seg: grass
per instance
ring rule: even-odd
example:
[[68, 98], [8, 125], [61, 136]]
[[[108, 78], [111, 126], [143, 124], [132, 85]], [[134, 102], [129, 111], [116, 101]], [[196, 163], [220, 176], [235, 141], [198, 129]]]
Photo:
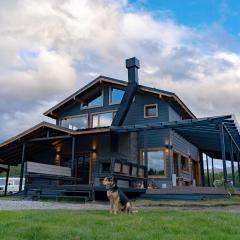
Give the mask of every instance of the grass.
[[236, 206], [240, 206], [240, 197], [238, 196], [234, 196], [236, 197], [217, 199], [210, 199], [195, 201], [190, 201], [170, 200], [148, 200], [140, 199], [135, 201], [134, 205], [140, 207], [151, 207], [162, 206], [188, 207], [202, 207], [200, 206], [207, 207], [216, 207], [221, 206], [219, 207]]
[[25, 211], [4, 211], [0, 212], [0, 232], [1, 240], [29, 240], [54, 240], [60, 240], [105, 239], [118, 240], [122, 239], [126, 240], [145, 239], [149, 240], [166, 239], [183, 240], [208, 239], [212, 240], [216, 239], [220, 240], [233, 239], [239, 239], [240, 233], [240, 219], [238, 214], [210, 212], [190, 212], [159, 210], [148, 210], [142, 211], [136, 214], [129, 215], [121, 214], [116, 216], [110, 214], [106, 211], [67, 211], [53, 210], [47, 211], [43, 210]]

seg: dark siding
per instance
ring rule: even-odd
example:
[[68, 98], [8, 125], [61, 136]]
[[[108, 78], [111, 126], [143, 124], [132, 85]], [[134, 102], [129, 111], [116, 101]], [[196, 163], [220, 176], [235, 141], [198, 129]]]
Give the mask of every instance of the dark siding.
[[182, 118], [180, 114], [178, 114], [169, 104], [169, 121], [177, 121], [182, 120]]
[[[132, 125], [136, 124], [153, 123], [164, 121], [168, 121], [168, 104], [160, 99], [149, 94], [141, 94], [137, 93], [133, 101], [129, 111], [123, 125]], [[158, 117], [150, 118], [144, 118], [144, 105], [152, 104], [156, 104], [157, 103], [158, 105], [158, 111], [159, 115]]]

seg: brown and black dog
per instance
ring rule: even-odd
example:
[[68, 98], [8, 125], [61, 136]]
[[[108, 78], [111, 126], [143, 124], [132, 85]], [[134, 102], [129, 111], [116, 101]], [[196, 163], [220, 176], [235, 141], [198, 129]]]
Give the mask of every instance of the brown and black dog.
[[129, 201], [127, 197], [118, 187], [115, 182], [113, 177], [105, 177], [102, 183], [106, 187], [107, 191], [107, 196], [110, 202], [110, 213], [112, 213], [116, 214], [120, 211], [126, 212], [128, 213], [132, 213], [132, 205]]

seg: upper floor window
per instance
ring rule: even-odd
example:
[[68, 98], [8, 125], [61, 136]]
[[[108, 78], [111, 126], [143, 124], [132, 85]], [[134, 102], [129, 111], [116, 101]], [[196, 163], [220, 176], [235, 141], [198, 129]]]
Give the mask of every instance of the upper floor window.
[[121, 103], [121, 101], [123, 97], [125, 91], [117, 88], [114, 88], [110, 87], [109, 90], [109, 104], [117, 104]]
[[115, 115], [115, 111], [110, 111], [112, 112], [108, 112], [102, 113], [92, 114], [92, 127], [94, 128], [99, 127], [103, 127], [110, 126], [112, 122], [113, 118]]
[[144, 105], [144, 118], [158, 117], [158, 104], [151, 104], [149, 105]]
[[88, 127], [87, 114], [83, 114], [83, 115], [74, 116], [66, 118], [61, 120], [61, 126], [68, 128], [73, 130], [84, 129]]
[[87, 108], [98, 107], [103, 105], [103, 91], [101, 90], [95, 94], [91, 97], [83, 102], [82, 105], [83, 108]]

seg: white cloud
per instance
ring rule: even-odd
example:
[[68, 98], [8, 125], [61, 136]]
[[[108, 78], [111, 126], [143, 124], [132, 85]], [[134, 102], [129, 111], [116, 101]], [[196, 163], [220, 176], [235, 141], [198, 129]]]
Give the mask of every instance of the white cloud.
[[141, 60], [140, 79], [141, 84], [145, 84], [176, 92], [185, 102], [197, 116], [215, 115], [235, 112], [240, 120], [239, 106], [240, 100], [239, 92], [240, 88], [240, 54], [234, 49], [239, 49], [239, 43], [235, 42], [224, 30], [221, 26], [215, 24], [204, 29], [193, 29], [176, 23], [168, 18], [155, 19], [150, 13], [130, 7], [126, 0], [119, 1], [53, 0], [32, 1], [28, 0], [13, 1], [0, 1], [0, 94], [1, 98], [0, 111], [4, 114], [0, 116], [0, 122], [8, 121], [7, 125], [0, 127], [1, 139], [5, 138], [22, 130], [17, 121], [26, 122], [26, 128], [31, 126], [35, 120], [30, 120], [29, 116], [35, 112], [38, 116], [48, 108], [51, 102], [55, 102], [60, 100], [100, 74], [122, 79], [126, 79], [127, 74], [124, 66], [124, 59], [135, 56]]

